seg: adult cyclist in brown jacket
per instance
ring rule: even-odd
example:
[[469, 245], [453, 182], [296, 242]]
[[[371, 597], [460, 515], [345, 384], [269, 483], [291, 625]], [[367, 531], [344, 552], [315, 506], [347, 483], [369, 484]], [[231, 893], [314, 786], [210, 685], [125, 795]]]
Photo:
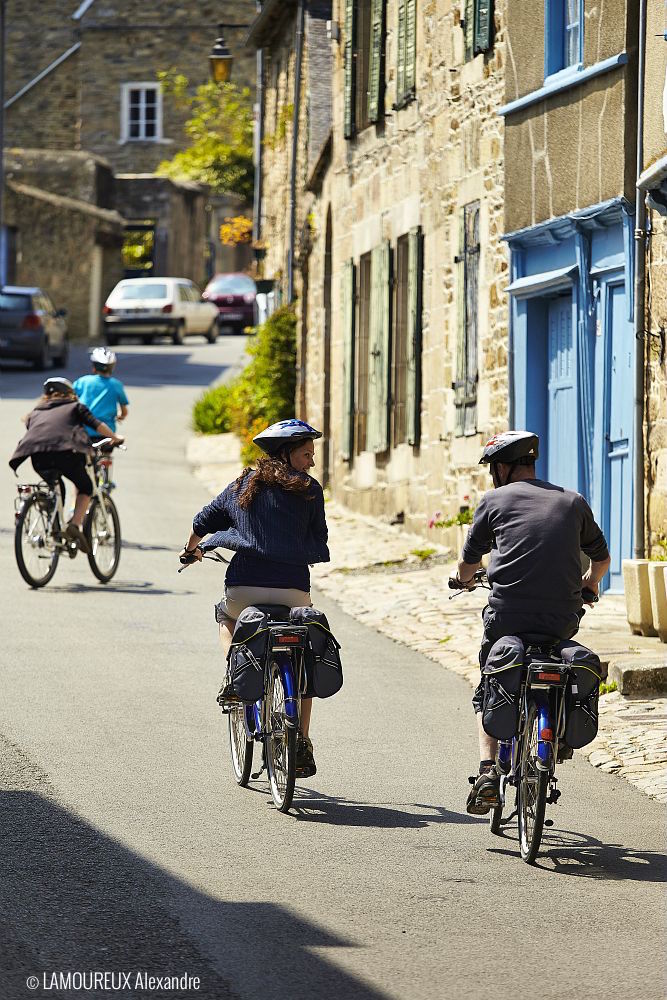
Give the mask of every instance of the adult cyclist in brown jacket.
[[[611, 564], [607, 544], [586, 500], [580, 494], [536, 478], [535, 465], [539, 451], [539, 436], [527, 431], [511, 431], [494, 436], [486, 445], [479, 464], [488, 464], [495, 489], [484, 494], [478, 506], [458, 564], [456, 584], [469, 587], [484, 555], [491, 552], [488, 576], [491, 592], [482, 616], [484, 628], [479, 658], [482, 669], [494, 642], [505, 636], [538, 633], [569, 640], [578, 630], [582, 612], [582, 588], [598, 593], [598, 586]], [[480, 756], [479, 774], [469, 794], [466, 808], [469, 813], [480, 815], [499, 804], [499, 775], [495, 766], [497, 741], [486, 734], [482, 726], [482, 682], [472, 698], [478, 721]], [[585, 574], [581, 572], [581, 550], [592, 560]]]

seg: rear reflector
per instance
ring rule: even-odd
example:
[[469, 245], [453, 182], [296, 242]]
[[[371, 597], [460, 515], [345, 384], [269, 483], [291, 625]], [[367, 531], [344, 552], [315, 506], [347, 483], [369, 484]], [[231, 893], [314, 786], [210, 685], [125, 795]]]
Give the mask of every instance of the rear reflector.
[[41, 322], [40, 318], [37, 314], [33, 313], [27, 313], [22, 322], [22, 328], [27, 329], [37, 329], [41, 326]]
[[541, 740], [549, 742], [553, 740], [553, 731], [549, 728], [545, 728], [541, 730], [540, 737]]
[[111, 308], [107, 305], [105, 305], [103, 309], [103, 311], [104, 315], [108, 315], [113, 314], [113, 309]]
[[163, 306], [161, 311], [164, 313], [171, 313], [173, 310], [173, 305], [170, 303], [164, 306]]
[[277, 640], [278, 644], [299, 643], [300, 640], [298, 636], [290, 635], [277, 636]]
[[538, 673], [537, 678], [542, 681], [549, 681], [558, 682], [564, 679], [560, 673]]

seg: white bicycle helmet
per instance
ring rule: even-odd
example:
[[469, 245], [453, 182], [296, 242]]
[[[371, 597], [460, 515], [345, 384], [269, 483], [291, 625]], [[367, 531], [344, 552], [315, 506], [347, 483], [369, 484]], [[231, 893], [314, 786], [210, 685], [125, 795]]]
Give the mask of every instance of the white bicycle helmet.
[[266, 453], [271, 456], [277, 455], [285, 445], [294, 445], [307, 440], [315, 440], [322, 437], [322, 433], [315, 429], [306, 422], [293, 418], [272, 424], [253, 438], [254, 443]]
[[65, 394], [70, 393], [74, 394], [74, 388], [72, 383], [67, 378], [59, 376], [55, 376], [47, 379], [43, 384], [43, 391], [45, 395], [51, 395], [56, 393]]
[[90, 355], [90, 361], [96, 369], [103, 371], [107, 371], [112, 369], [116, 363], [116, 354], [104, 347], [98, 347], [93, 349]]

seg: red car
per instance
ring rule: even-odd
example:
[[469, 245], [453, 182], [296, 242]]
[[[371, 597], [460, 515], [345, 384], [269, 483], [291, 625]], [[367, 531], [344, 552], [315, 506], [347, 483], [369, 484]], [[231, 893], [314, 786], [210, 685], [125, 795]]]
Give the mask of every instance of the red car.
[[235, 333], [242, 333], [246, 327], [256, 326], [256, 318], [255, 314], [256, 286], [252, 278], [242, 273], [229, 273], [214, 276], [206, 287], [202, 297], [216, 305], [219, 311], [218, 322], [220, 328], [227, 326], [232, 328]]

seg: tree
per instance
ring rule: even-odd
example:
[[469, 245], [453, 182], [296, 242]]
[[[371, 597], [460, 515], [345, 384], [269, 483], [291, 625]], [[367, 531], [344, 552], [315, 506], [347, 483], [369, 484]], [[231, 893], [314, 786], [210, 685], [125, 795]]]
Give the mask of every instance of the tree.
[[188, 91], [188, 79], [182, 74], [160, 73], [165, 98], [190, 113], [183, 130], [190, 140], [190, 145], [159, 165], [157, 173], [175, 180], [189, 180], [208, 185], [216, 193], [234, 192], [250, 202], [253, 192], [253, 112], [250, 90], [231, 83], [208, 83], [198, 86], [194, 94]]

